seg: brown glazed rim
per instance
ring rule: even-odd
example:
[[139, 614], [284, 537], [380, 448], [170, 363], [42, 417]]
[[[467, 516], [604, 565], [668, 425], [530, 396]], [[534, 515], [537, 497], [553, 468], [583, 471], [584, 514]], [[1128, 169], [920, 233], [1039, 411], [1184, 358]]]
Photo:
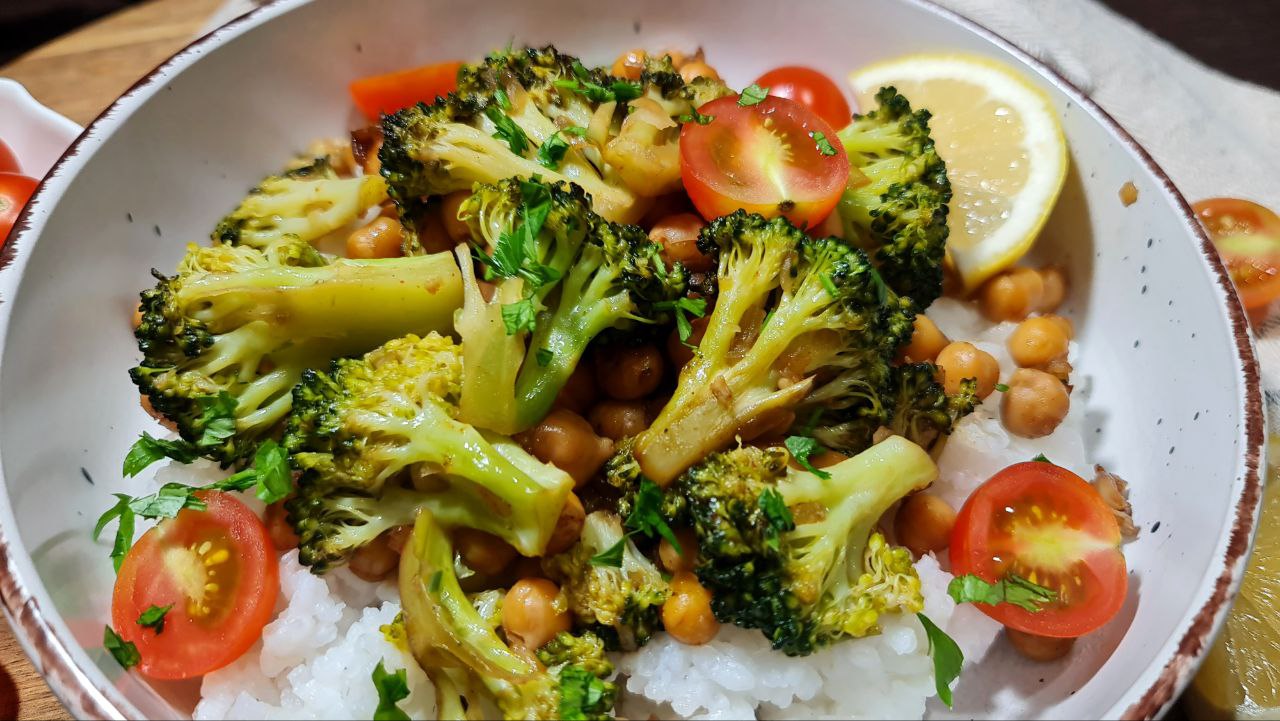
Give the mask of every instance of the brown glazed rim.
[[[1150, 155], [1118, 122], [1061, 74], [989, 29], [930, 0], [900, 0], [955, 23], [1009, 53], [1044, 77], [1116, 136], [1160, 183], [1164, 193], [1181, 215], [1186, 229], [1197, 242], [1202, 256], [1216, 278], [1225, 305], [1244, 382], [1243, 409], [1245, 450], [1243, 488], [1233, 521], [1221, 571], [1205, 604], [1196, 612], [1173, 657], [1164, 665], [1155, 681], [1128, 708], [1110, 708], [1111, 714], [1124, 719], [1150, 719], [1164, 713], [1187, 682], [1213, 639], [1238, 588], [1251, 545], [1262, 485], [1260, 475], [1265, 436], [1265, 421], [1258, 367], [1246, 317], [1227, 273], [1212, 244], [1184, 198]], [[70, 650], [47, 623], [37, 600], [21, 580], [6, 529], [0, 527], [0, 600], [23, 646], [64, 704], [79, 718], [119, 718], [138, 712], [115, 686], [96, 687], [90, 677], [75, 664]], [[96, 139], [100, 125], [120, 112], [138, 93], [166, 80], [162, 75], [169, 68], [242, 29], [255, 25], [258, 18], [275, 6], [302, 0], [271, 0], [188, 44], [137, 82], [89, 124], [41, 182], [0, 254], [0, 271], [11, 263], [17, 246], [31, 229], [32, 210], [45, 202], [47, 182], [80, 153], [85, 143]]]

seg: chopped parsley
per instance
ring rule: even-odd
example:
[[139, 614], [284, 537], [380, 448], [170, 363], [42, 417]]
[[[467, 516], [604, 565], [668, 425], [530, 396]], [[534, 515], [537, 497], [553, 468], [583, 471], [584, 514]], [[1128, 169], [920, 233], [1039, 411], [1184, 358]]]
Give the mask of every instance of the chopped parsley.
[[529, 139], [520, 127], [496, 105], [490, 105], [485, 108], [485, 115], [495, 124], [495, 131], [493, 137], [506, 142], [511, 152], [522, 157], [529, 146]]
[[539, 367], [547, 367], [554, 358], [553, 352], [548, 349], [542, 348], [536, 351], [535, 356], [536, 361]]
[[1009, 391], [1010, 387], [1006, 384], [1000, 383], [994, 384], [994, 389], [999, 392], [1004, 393]]
[[738, 105], [744, 107], [756, 105], [764, 101], [768, 94], [769, 88], [760, 86], [754, 83], [743, 89], [738, 100]]
[[665, 520], [661, 511], [663, 497], [661, 488], [649, 478], [643, 478], [636, 494], [632, 511], [625, 520], [624, 524], [627, 528], [651, 538], [656, 534], [669, 542], [679, 555], [683, 555], [683, 551], [674, 533]]
[[150, 605], [138, 618], [136, 622], [140, 627], [153, 629], [157, 635], [161, 634], [164, 629], [165, 618], [168, 612], [172, 609], [173, 604], [162, 606]]
[[948, 586], [948, 593], [956, 603], [981, 603], [991, 605], [1007, 603], [1031, 612], [1039, 612], [1044, 605], [1055, 602], [1059, 596], [1056, 592], [1032, 582], [1018, 575], [1011, 574], [993, 584], [975, 575], [969, 574], [954, 578]]
[[768, 523], [768, 527], [766, 531], [766, 544], [775, 551], [779, 548], [781, 534], [795, 529], [794, 519], [781, 494], [775, 488], [766, 488], [759, 497], [758, 504]]
[[620, 568], [622, 564], [623, 555], [628, 536], [625, 536], [607, 549], [592, 557], [590, 560], [591, 565], [605, 567]]
[[679, 118], [679, 122], [684, 123], [695, 123], [699, 125], [707, 125], [715, 120], [715, 116], [703, 114], [694, 109], [690, 113], [682, 114]]
[[531, 299], [527, 298], [516, 302], [502, 305], [501, 310], [501, 315], [507, 335], [515, 335], [522, 331], [533, 332], [536, 328], [536, 313]]
[[402, 668], [392, 673], [388, 673], [381, 659], [370, 675], [378, 695], [378, 703], [373, 715], [373, 721], [409, 721], [410, 717], [396, 705], [409, 696], [406, 670]]
[[934, 664], [935, 684], [939, 699], [945, 703], [949, 708], [953, 706], [951, 683], [959, 677], [963, 662], [963, 653], [953, 639], [938, 627], [924, 613], [917, 613], [918, 618], [925, 630], [929, 644], [929, 651]]
[[704, 317], [706, 313], [706, 299], [683, 297], [672, 301], [664, 301], [654, 304], [654, 308], [658, 310], [672, 310], [674, 316], [680, 341], [690, 347], [695, 347], [687, 342], [692, 334], [692, 325], [688, 315], [698, 318]]
[[827, 138], [823, 132], [819, 131], [810, 132], [810, 137], [814, 140], [818, 150], [822, 155], [829, 156], [833, 156], [837, 154], [837, 150]]
[[784, 444], [791, 455], [803, 468], [821, 479], [825, 480], [831, 477], [830, 473], [817, 468], [811, 464], [811, 456], [825, 450], [817, 440], [811, 437], [794, 435], [786, 438]]
[[1031, 459], [1034, 462], [1053, 463], [1042, 452]]
[[570, 145], [563, 137], [559, 131], [553, 134], [539, 147], [536, 159], [539, 164], [552, 170], [557, 170]]
[[139, 664], [141, 660], [141, 656], [133, 642], [125, 641], [109, 626], [104, 627], [103, 647], [116, 661], [121, 667], [127, 670]]

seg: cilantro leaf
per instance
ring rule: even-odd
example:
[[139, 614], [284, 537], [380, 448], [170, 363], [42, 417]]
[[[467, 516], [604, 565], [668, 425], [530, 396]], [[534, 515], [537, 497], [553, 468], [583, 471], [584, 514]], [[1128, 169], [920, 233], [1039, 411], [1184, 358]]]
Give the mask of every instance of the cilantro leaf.
[[768, 522], [769, 526], [766, 532], [766, 544], [776, 551], [779, 547], [781, 534], [793, 530], [795, 526], [794, 519], [781, 494], [775, 488], [767, 488], [759, 497], [758, 504]]
[[552, 135], [539, 147], [536, 159], [538, 163], [552, 170], [557, 170], [559, 165], [570, 146], [558, 131]]
[[207, 396], [195, 398], [203, 412], [196, 426], [202, 428], [202, 434], [195, 444], [198, 448], [209, 448], [219, 446], [236, 432], [235, 421], [236, 399], [227, 391], [221, 391], [215, 396]]
[[954, 578], [948, 585], [948, 593], [956, 603], [981, 603], [991, 605], [1007, 603], [1031, 612], [1039, 612], [1044, 605], [1055, 602], [1058, 597], [1057, 592], [1034, 583], [1015, 574], [1011, 574], [993, 584], [975, 575], [969, 574]]
[[1041, 453], [1030, 459], [1034, 462], [1052, 463], [1049, 458], [1042, 453]]
[[608, 690], [608, 685], [593, 673], [576, 664], [571, 664], [564, 667], [559, 674], [560, 693], [559, 710], [559, 717], [567, 720], [588, 718], [587, 712], [591, 709], [598, 707]]
[[925, 630], [929, 644], [929, 651], [934, 663], [935, 683], [938, 696], [949, 708], [953, 706], [951, 683], [959, 677], [963, 662], [963, 653], [953, 639], [938, 627], [923, 613], [916, 614]]
[[198, 455], [192, 445], [183, 440], [167, 440], [154, 438], [144, 431], [141, 436], [131, 447], [123, 462], [123, 474], [127, 477], [133, 477], [155, 462], [165, 457], [183, 463], [191, 463]]
[[396, 705], [405, 699], [409, 696], [406, 670], [402, 668], [393, 673], [389, 673], [385, 668], [383, 661], [380, 660], [370, 675], [378, 694], [378, 703], [373, 715], [373, 721], [409, 721], [410, 717]]
[[531, 299], [525, 299], [513, 303], [505, 304], [501, 307], [501, 315], [507, 335], [515, 335], [522, 331], [533, 332], [536, 328], [536, 313]]
[[1010, 388], [1007, 384], [999, 383], [994, 384], [994, 389], [999, 392], [1004, 393], [1009, 392]]
[[679, 118], [680, 123], [688, 123], [693, 122], [699, 125], [707, 125], [714, 121], [715, 116], [703, 114], [694, 109], [690, 113], [682, 114]]
[[606, 567], [620, 568], [622, 565], [623, 555], [627, 538], [626, 536], [607, 549], [592, 557], [590, 560], [591, 565]]
[[810, 132], [810, 137], [814, 140], [818, 150], [822, 155], [829, 156], [833, 156], [837, 154], [837, 150], [827, 138], [823, 132], [819, 131]]
[[141, 656], [133, 642], [124, 641], [109, 625], [104, 627], [103, 647], [116, 661], [121, 667], [127, 670], [137, 665], [141, 660]]
[[150, 606], [140, 614], [137, 620], [137, 624], [142, 627], [153, 629], [157, 635], [161, 634], [164, 629], [165, 618], [168, 612], [172, 609], [173, 605], [171, 604], [162, 607], [154, 605]]
[[738, 105], [744, 107], [752, 106], [764, 101], [768, 95], [769, 87], [762, 87], [757, 84], [753, 83], [743, 90], [738, 100]]
[[825, 450], [817, 440], [811, 437], [794, 435], [786, 438], [784, 444], [791, 455], [803, 468], [821, 479], [825, 480], [831, 477], [830, 473], [817, 468], [811, 464], [811, 456]]
[[535, 352], [535, 359], [539, 367], [547, 367], [554, 358], [553, 352], [548, 349], [542, 348]]
[[529, 145], [528, 138], [522, 129], [508, 116], [502, 110], [498, 105], [490, 105], [485, 108], [485, 115], [495, 126], [493, 137], [506, 142], [511, 152], [522, 157]]
[[259, 447], [255, 455], [253, 465], [257, 498], [268, 504], [284, 499], [293, 491], [292, 477], [288, 462], [288, 454], [275, 440], [267, 439]]
[[661, 511], [663, 496], [661, 488], [649, 478], [643, 478], [635, 496], [632, 511], [624, 521], [626, 527], [651, 538], [656, 534], [667, 540], [679, 555], [683, 555], [683, 551], [673, 531], [666, 522]]

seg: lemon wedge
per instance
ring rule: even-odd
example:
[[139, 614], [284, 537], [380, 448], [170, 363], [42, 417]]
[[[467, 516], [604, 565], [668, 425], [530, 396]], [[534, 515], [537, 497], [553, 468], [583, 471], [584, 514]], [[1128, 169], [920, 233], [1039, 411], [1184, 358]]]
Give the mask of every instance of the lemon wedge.
[[[1205, 660], [1185, 699], [1193, 718], [1280, 719], [1280, 617], [1276, 610], [1280, 605], [1280, 474], [1273, 468], [1265, 489], [1253, 554], [1246, 570], [1236, 602], [1228, 615], [1221, 635]], [[1280, 438], [1272, 437], [1269, 443], [1270, 458], [1280, 458]]]
[[914, 108], [932, 111], [931, 131], [938, 153], [945, 162], [954, 195], [950, 205], [948, 251], [967, 289], [972, 289], [998, 271], [1013, 264], [1028, 251], [1047, 218], [1064, 183], [1067, 167], [1067, 146], [1060, 123], [1048, 96], [1015, 69], [984, 57], [960, 54], [913, 54], [877, 63], [852, 72], [849, 77], [859, 106], [864, 111], [875, 107], [874, 95], [882, 86], [895, 86]]

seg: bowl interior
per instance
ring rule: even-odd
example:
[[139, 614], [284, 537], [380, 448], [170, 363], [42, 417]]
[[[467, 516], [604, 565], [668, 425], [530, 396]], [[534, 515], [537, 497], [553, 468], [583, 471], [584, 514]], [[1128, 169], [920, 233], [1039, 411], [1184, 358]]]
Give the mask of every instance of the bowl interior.
[[[191, 685], [149, 687], [125, 675], [99, 649], [113, 578], [107, 545], [90, 541], [90, 528], [116, 491], [141, 487], [120, 477], [122, 455], [141, 430], [155, 430], [125, 373], [136, 360], [128, 319], [152, 267], [170, 271], [189, 242], [203, 242], [216, 220], [255, 182], [317, 136], [340, 135], [355, 125], [345, 85], [361, 75], [437, 60], [477, 57], [505, 43], [548, 43], [603, 64], [628, 47], [703, 49], [730, 84], [742, 86], [770, 66], [808, 64], [839, 78], [865, 62], [913, 51], [969, 50], [1019, 64], [1004, 47], [930, 7], [894, 0], [774, 2], [719, 0], [638, 7], [618, 0], [466, 3], [411, 0], [279, 2], [179, 57], [94, 127], [76, 155], [61, 166], [33, 207], [12, 264], [0, 276], [0, 333], [7, 327], [0, 376], [0, 450], [8, 508], [0, 507], [12, 563], [34, 598], [30, 605], [85, 673], [59, 690], [76, 707], [74, 684], [92, 684], [124, 714], [168, 715], [189, 711]], [[1215, 589], [1242, 491], [1253, 473], [1246, 462], [1246, 408], [1252, 408], [1239, 351], [1221, 288], [1175, 198], [1135, 150], [1049, 78], [1039, 78], [1060, 114], [1071, 145], [1072, 168], [1064, 194], [1034, 254], [1068, 266], [1072, 284], [1066, 311], [1076, 324], [1083, 353], [1079, 369], [1089, 395], [1088, 445], [1094, 459], [1128, 479], [1142, 536], [1127, 548], [1132, 590], [1121, 616], [1063, 663], [1030, 667], [1001, 644], [962, 680], [954, 715], [1073, 718], [1121, 715], [1152, 686]], [[1138, 186], [1139, 201], [1125, 208], [1116, 193], [1127, 180]]]

